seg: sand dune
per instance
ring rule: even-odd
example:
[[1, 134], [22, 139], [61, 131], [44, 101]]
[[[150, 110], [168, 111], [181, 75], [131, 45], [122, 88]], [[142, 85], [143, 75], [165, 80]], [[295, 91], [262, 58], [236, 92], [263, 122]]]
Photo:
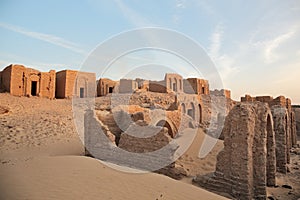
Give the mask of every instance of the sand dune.
[[129, 199], [127, 200], [137, 199], [225, 199], [197, 187], [180, 182], [161, 175], [149, 173], [147, 174], [132, 174], [116, 171], [102, 164], [98, 161], [91, 158], [76, 156], [57, 156], [55, 157], [35, 157], [13, 166], [8, 164], [1, 167], [0, 178], [1, 176], [1, 199]]
[[[83, 146], [75, 130], [72, 119], [71, 104], [71, 100], [52, 100], [37, 98], [15, 97], [5, 94], [0, 94], [0, 105], [4, 105], [9, 111], [0, 113], [0, 134], [1, 138], [0, 143], [0, 199], [120, 199], [124, 200], [141, 199], [157, 200], [164, 199], [225, 199], [225, 198], [204, 190], [198, 187], [179, 181], [174, 180], [166, 176], [152, 173], [135, 174], [122, 172], [113, 169], [95, 159], [83, 156], [84, 150]], [[186, 160], [184, 158], [182, 162], [184, 166]], [[201, 132], [198, 138], [202, 139]]]

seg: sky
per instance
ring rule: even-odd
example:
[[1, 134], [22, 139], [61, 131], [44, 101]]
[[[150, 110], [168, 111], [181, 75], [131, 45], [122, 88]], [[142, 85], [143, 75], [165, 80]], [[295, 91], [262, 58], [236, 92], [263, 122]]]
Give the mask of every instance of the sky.
[[[70, 69], [79, 69], [99, 45], [113, 37], [127, 31], [149, 27], [155, 27], [174, 31], [184, 35], [191, 39], [201, 46], [214, 63], [224, 87], [231, 90], [233, 99], [238, 100], [247, 93], [253, 96], [264, 95], [276, 96], [283, 95], [292, 99], [293, 104], [300, 104], [300, 6], [300, 1], [296, 0], [266, 0], [240, 1], [236, 0], [228, 1], [174, 0], [157, 1], [149, 0], [140, 1], [136, 0], [89, 0], [85, 1], [73, 0], [55, 0], [47, 1], [29, 0], [25, 1], [17, 0], [0, 0], [0, 70], [10, 64], [22, 64], [42, 71]], [[159, 50], [144, 49], [121, 56], [117, 61], [111, 64], [112, 69], [101, 75], [114, 79], [125, 77], [129, 78], [138, 75], [142, 78], [163, 79], [163, 72], [174, 72], [182, 74], [184, 78], [194, 76], [209, 79], [200, 73], [195, 73], [188, 62], [177, 55]], [[159, 71], [160, 76], [151, 75], [152, 71]], [[180, 41], [173, 40], [175, 44]], [[125, 66], [131, 66], [130, 70]], [[124, 45], [121, 40], [120, 45]]]

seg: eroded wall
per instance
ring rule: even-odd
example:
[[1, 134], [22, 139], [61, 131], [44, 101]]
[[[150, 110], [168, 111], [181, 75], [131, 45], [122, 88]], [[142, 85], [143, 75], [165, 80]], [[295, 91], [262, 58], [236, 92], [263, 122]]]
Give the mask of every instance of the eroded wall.
[[266, 186], [275, 186], [276, 182], [275, 181], [276, 164], [275, 157], [275, 138], [273, 128], [272, 114], [268, 105], [258, 102], [253, 103], [242, 103], [235, 106], [230, 112], [226, 119], [223, 131], [224, 137], [224, 149], [218, 154], [216, 170], [211, 176], [200, 176], [195, 179], [196, 182], [202, 186], [207, 188], [231, 194], [234, 198], [241, 199], [266, 199]]
[[200, 94], [209, 95], [209, 84], [207, 80], [195, 78], [188, 78], [183, 80], [183, 88], [185, 93], [190, 94], [195, 94], [202, 95]]
[[253, 102], [258, 101], [267, 103], [271, 109], [273, 114], [274, 125], [274, 129], [276, 137], [277, 151], [276, 150], [278, 166], [277, 164], [277, 171], [282, 173], [286, 173], [287, 169], [286, 165], [290, 162], [290, 151], [291, 147], [297, 143], [297, 139], [295, 128], [296, 125], [294, 113], [293, 113], [290, 99], [283, 96], [279, 96], [275, 99], [270, 96], [261, 96], [251, 97], [250, 95], [246, 95], [240, 99], [243, 102]]
[[136, 90], [138, 89], [138, 84], [135, 80], [127, 79], [121, 79], [120, 82], [119, 89], [119, 93], [132, 93]]
[[183, 92], [183, 79], [181, 75], [177, 74], [168, 73], [166, 74], [164, 79], [166, 88], [168, 92]]
[[295, 114], [295, 118], [296, 132], [298, 134], [295, 136], [300, 138], [300, 106], [293, 106], [293, 110]]
[[117, 92], [115, 91], [117, 83], [118, 82], [105, 78], [100, 78], [97, 85], [97, 96], [105, 96], [110, 93]]

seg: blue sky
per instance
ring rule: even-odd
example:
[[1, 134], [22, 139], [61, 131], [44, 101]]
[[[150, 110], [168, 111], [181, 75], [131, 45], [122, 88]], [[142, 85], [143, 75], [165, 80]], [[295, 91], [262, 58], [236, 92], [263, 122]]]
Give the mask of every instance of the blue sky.
[[[160, 27], [177, 31], [193, 39], [203, 47], [214, 62], [222, 79], [224, 87], [231, 89], [233, 98], [237, 100], [246, 93], [253, 95], [271, 95], [275, 97], [282, 94], [292, 99], [293, 103], [300, 104], [299, 84], [300, 66], [300, 4], [299, 0], [291, 1], [267, 1], [217, 1], [185, 0], [145, 1], [97, 0], [82, 1], [76, 0], [28, 1], [0, 0], [0, 69], [12, 63], [20, 63], [44, 71], [52, 69], [60, 70], [65, 69], [78, 69], [90, 53], [101, 43], [116, 34], [136, 28], [149, 27]], [[188, 70], [183, 70], [178, 67], [183, 62], [169, 55], [151, 52], [157, 60], [164, 56], [173, 62], [171, 69], [186, 76], [193, 76]], [[114, 78], [117, 74], [107, 74], [107, 76]], [[147, 52], [138, 55], [147, 57]], [[137, 73], [143, 76], [142, 69]]]

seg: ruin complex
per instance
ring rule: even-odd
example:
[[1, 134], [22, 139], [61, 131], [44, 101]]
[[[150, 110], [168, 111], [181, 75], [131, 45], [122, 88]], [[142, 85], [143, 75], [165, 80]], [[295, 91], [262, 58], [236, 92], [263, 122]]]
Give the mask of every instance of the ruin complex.
[[[91, 73], [72, 70], [42, 72], [19, 65], [10, 65], [0, 72], [0, 92], [6, 92], [18, 96], [36, 96], [50, 98], [72, 98], [80, 100], [79, 112], [74, 114], [75, 118], [82, 123], [86, 153], [96, 158], [135, 168], [151, 170], [153, 165], [158, 165], [166, 161], [171, 162], [167, 167], [163, 169], [163, 173], [174, 177], [175, 162], [172, 162], [179, 146], [177, 142], [187, 129], [203, 129], [206, 134], [224, 141], [224, 149], [218, 154], [215, 172], [194, 178], [194, 182], [205, 188], [219, 192], [225, 192], [238, 199], [266, 199], [266, 186], [272, 187], [276, 185], [275, 176], [277, 172], [284, 174], [289, 173], [290, 153], [292, 147], [297, 145], [297, 135], [300, 136], [300, 106], [291, 106], [291, 100], [283, 96], [275, 98], [268, 96], [260, 96], [254, 97], [247, 95], [241, 98], [241, 102], [236, 102], [231, 99], [231, 91], [224, 89], [210, 91], [208, 80], [197, 78], [190, 78], [184, 79], [180, 74], [167, 73], [163, 80], [157, 81], [138, 78], [132, 79], [111, 80], [107, 78], [100, 78], [97, 82], [95, 73]], [[133, 157], [112, 156], [116, 151], [136, 153], [137, 158]], [[83, 107], [81, 103], [95, 97], [95, 109]], [[173, 144], [164, 152], [159, 151], [170, 144]], [[145, 153], [148, 157], [140, 157], [139, 153]], [[159, 158], [150, 152], [159, 152]]]

